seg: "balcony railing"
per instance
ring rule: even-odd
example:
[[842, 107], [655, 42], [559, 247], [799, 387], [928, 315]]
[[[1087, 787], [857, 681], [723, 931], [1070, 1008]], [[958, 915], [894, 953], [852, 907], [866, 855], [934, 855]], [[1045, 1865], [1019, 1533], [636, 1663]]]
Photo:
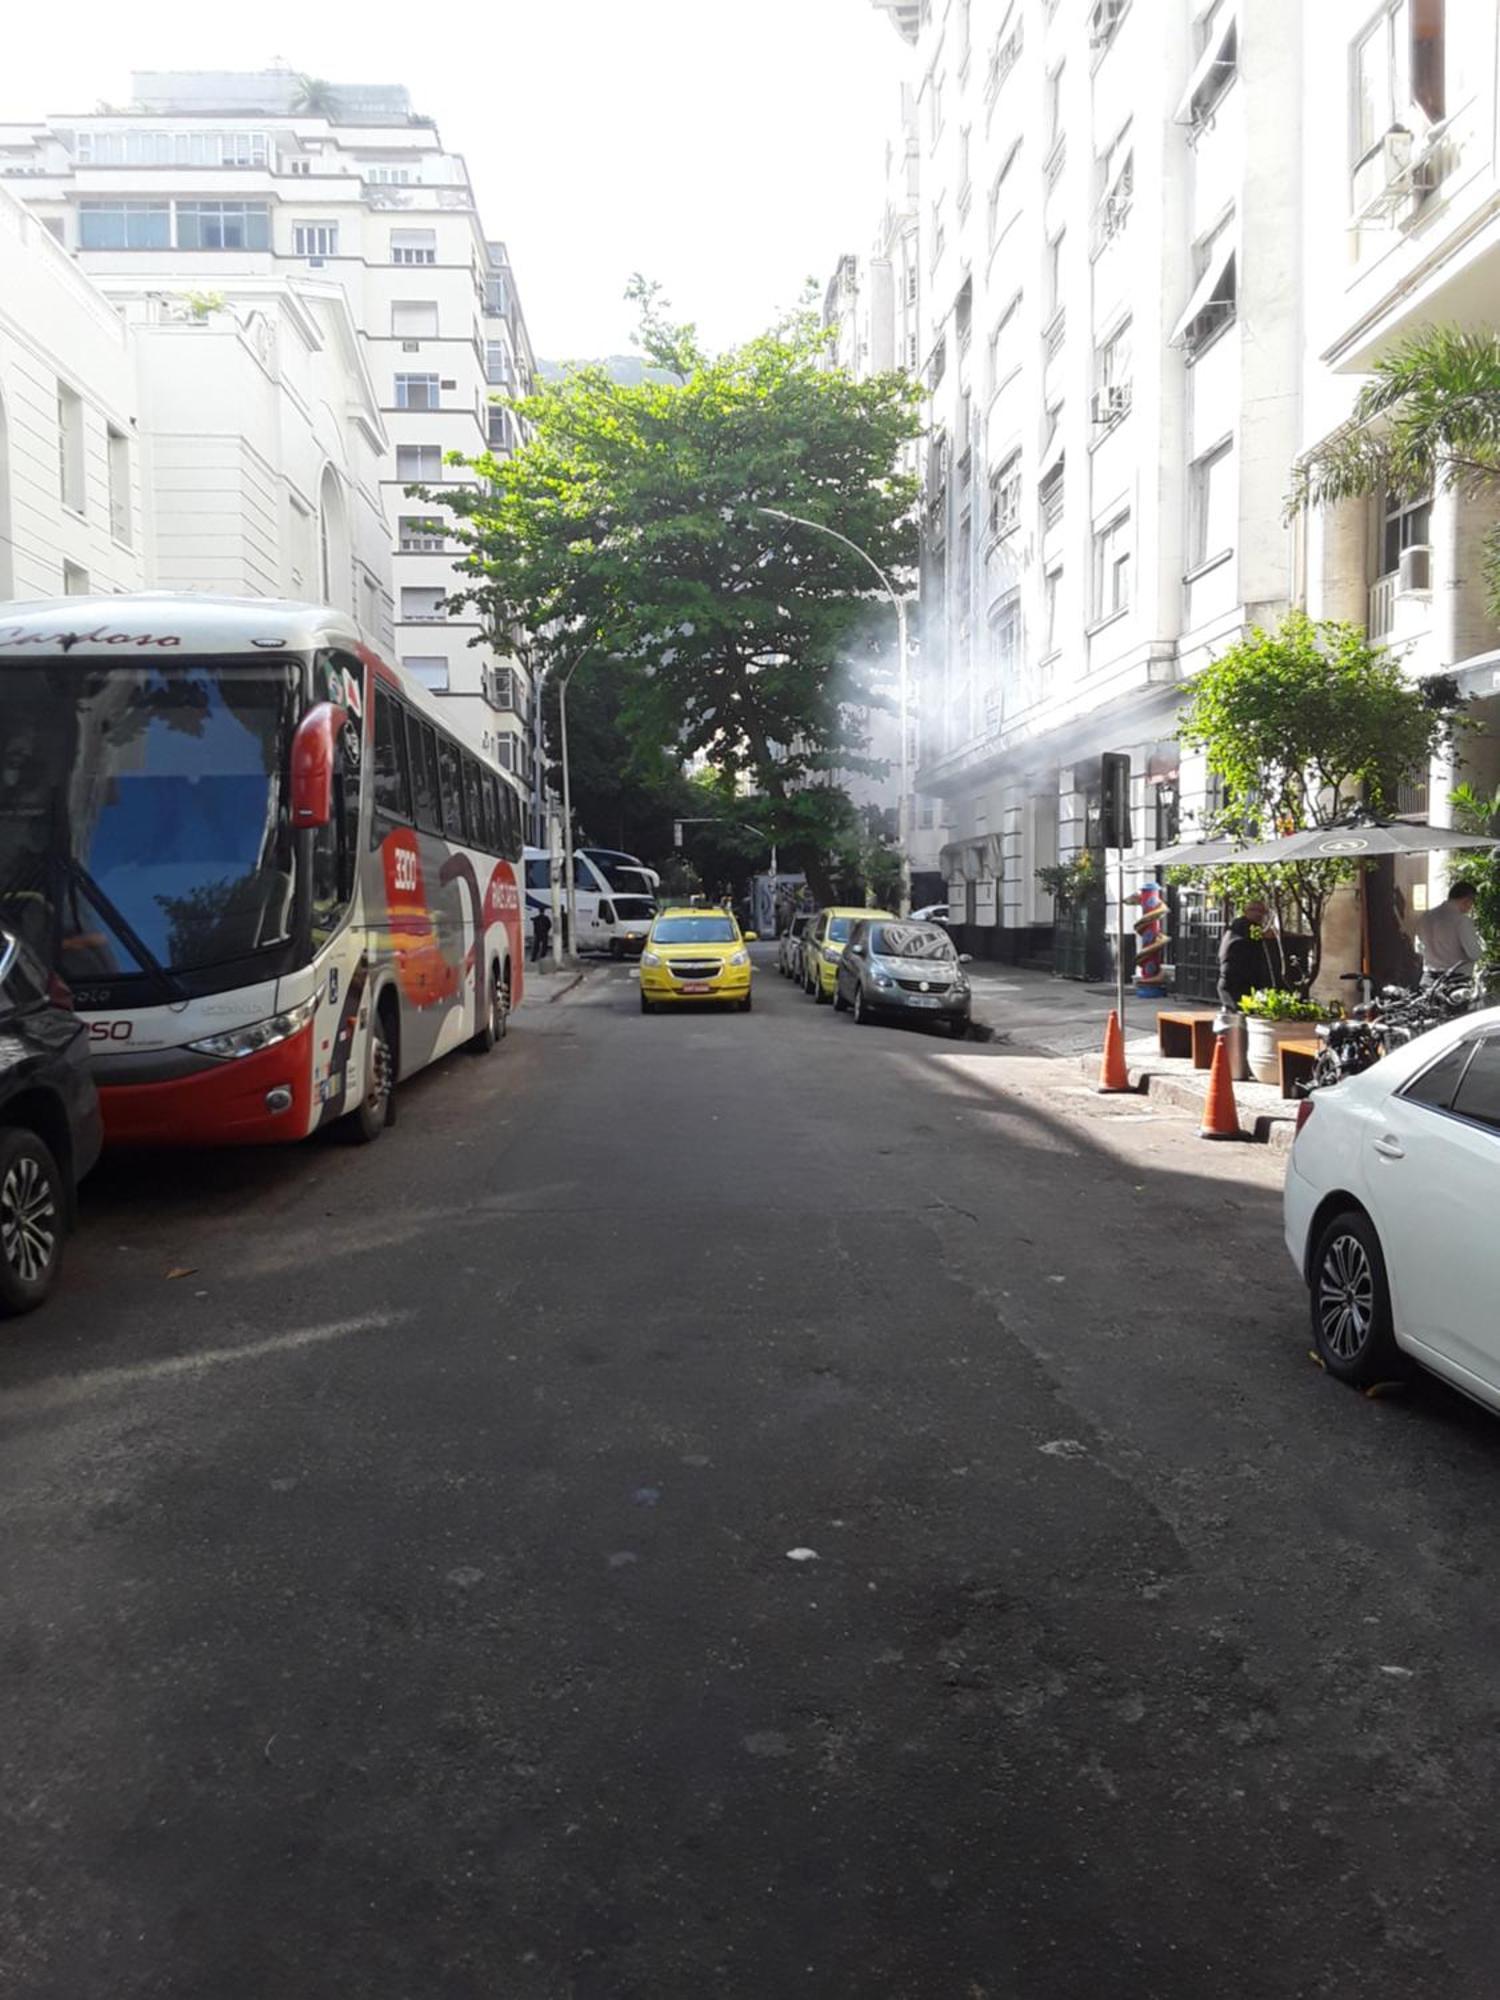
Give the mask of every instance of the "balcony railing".
[[1374, 640], [1386, 637], [1395, 627], [1395, 601], [1398, 573], [1394, 571], [1378, 578], [1369, 589], [1367, 626], [1369, 639]]

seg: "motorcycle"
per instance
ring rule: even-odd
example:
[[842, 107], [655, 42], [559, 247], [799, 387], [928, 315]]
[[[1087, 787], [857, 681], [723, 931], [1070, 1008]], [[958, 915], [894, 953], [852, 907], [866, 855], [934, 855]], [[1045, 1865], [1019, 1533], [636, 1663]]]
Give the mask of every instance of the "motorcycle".
[[1319, 1053], [1304, 1093], [1337, 1083], [1368, 1068], [1392, 1050], [1405, 1045], [1430, 1028], [1488, 1004], [1497, 969], [1485, 966], [1473, 972], [1461, 967], [1439, 975], [1417, 989], [1386, 985], [1376, 1000], [1356, 1004], [1347, 1014], [1318, 1027]]

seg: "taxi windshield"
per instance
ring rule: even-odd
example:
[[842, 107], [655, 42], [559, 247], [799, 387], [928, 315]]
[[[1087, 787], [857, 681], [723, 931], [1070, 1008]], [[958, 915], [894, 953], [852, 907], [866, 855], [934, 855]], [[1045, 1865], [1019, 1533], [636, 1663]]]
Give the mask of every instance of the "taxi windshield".
[[652, 932], [652, 942], [659, 944], [731, 944], [737, 941], [737, 929], [732, 919], [721, 916], [685, 916], [659, 919]]

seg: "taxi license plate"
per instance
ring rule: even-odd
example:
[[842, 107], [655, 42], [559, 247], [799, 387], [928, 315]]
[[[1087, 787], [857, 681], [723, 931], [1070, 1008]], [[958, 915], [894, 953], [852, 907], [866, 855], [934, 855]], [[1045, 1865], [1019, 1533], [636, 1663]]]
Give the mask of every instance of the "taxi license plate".
[[712, 982], [707, 980], [695, 980], [680, 982], [680, 991], [689, 994], [701, 994], [710, 992], [712, 988]]
[[936, 1008], [940, 1003], [938, 998], [934, 996], [913, 996], [908, 1004], [918, 1008]]

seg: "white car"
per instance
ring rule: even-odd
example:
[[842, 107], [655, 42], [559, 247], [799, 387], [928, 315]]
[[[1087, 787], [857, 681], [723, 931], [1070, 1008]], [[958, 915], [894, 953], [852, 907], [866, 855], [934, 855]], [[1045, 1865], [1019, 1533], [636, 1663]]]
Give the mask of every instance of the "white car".
[[1433, 1028], [1354, 1078], [1316, 1092], [1304, 1102], [1286, 1176], [1284, 1206], [1286, 1245], [1310, 1289], [1312, 1328], [1318, 1354], [1331, 1374], [1362, 1388], [1401, 1373], [1408, 1356], [1491, 1408], [1500, 1406], [1500, 1007]]
[[926, 906], [911, 913], [911, 921], [921, 923], [936, 923], [946, 926], [950, 921], [950, 904], [945, 901]]

